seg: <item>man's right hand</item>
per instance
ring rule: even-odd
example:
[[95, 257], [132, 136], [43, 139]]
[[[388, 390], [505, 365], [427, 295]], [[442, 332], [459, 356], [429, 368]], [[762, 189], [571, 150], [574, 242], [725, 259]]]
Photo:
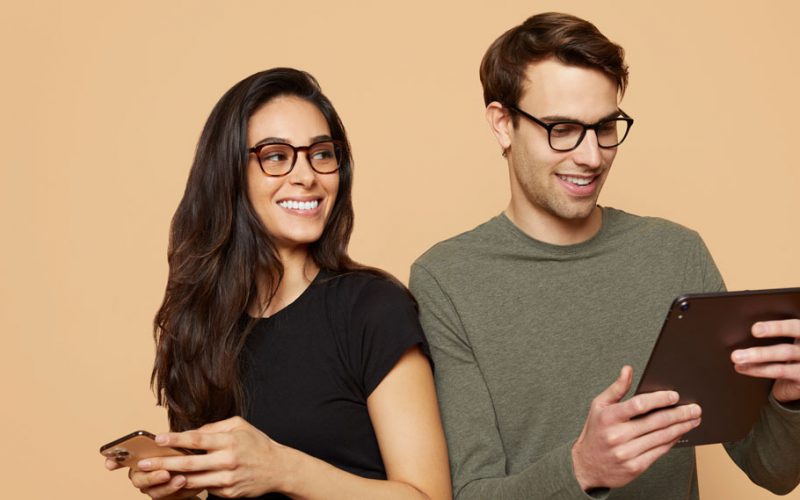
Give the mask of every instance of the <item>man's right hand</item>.
[[[631, 387], [633, 370], [630, 366], [624, 366], [617, 380], [594, 399], [582, 431], [572, 448], [572, 457], [575, 476], [583, 490], [602, 487], [613, 488], [624, 486], [644, 472], [676, 443], [680, 437], [700, 424], [701, 408], [696, 404], [674, 406], [680, 397], [673, 391], [662, 391], [637, 395], [626, 401], [620, 402]], [[647, 416], [633, 419], [650, 412]]]

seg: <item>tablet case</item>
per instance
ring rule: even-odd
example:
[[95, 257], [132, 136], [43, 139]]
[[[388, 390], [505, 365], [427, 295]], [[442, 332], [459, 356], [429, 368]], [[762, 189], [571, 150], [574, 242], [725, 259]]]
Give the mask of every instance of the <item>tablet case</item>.
[[657, 341], [635, 394], [664, 390], [676, 390], [680, 396], [679, 404], [698, 403], [702, 409], [702, 420], [700, 425], [683, 436], [676, 446], [687, 446], [734, 441], [745, 437], [756, 421], [769, 396], [773, 381], [769, 379], [754, 378], [737, 373], [730, 358], [732, 352], [737, 349], [775, 344], [794, 340], [789, 338], [757, 339], [751, 335], [751, 325], [758, 321], [800, 318], [800, 288], [777, 289], [706, 294], [689, 294], [676, 298], [671, 305]]

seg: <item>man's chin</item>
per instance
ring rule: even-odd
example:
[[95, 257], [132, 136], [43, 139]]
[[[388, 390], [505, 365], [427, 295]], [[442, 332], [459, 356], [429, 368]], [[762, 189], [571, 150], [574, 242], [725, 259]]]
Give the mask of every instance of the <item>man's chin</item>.
[[596, 205], [596, 199], [585, 203], [572, 203], [568, 205], [562, 206], [552, 212], [556, 217], [571, 225], [579, 226], [584, 224], [590, 222], [595, 214], [599, 212], [600, 208]]

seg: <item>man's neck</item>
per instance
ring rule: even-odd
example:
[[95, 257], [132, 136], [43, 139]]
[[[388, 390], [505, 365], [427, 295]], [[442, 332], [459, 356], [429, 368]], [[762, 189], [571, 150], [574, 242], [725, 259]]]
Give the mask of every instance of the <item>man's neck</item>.
[[531, 237], [542, 242], [555, 245], [572, 245], [582, 243], [590, 239], [596, 235], [602, 226], [602, 209], [596, 205], [588, 217], [577, 219], [565, 219], [541, 210], [520, 210], [515, 208], [513, 202], [505, 209], [505, 214], [518, 228]]

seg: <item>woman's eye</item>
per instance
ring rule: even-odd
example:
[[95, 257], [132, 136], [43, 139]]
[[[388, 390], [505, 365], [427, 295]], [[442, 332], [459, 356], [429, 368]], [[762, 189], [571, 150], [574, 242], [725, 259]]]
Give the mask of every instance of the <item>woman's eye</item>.
[[262, 156], [262, 161], [271, 162], [284, 162], [287, 158], [285, 154], [277, 152], [272, 152]]
[[325, 150], [318, 150], [313, 152], [312, 154], [312, 158], [318, 160], [322, 160], [334, 158], [334, 155], [332, 151], [327, 149], [323, 149]]

